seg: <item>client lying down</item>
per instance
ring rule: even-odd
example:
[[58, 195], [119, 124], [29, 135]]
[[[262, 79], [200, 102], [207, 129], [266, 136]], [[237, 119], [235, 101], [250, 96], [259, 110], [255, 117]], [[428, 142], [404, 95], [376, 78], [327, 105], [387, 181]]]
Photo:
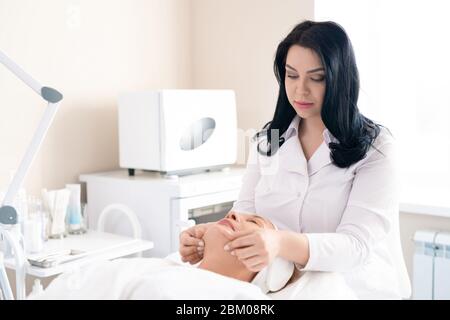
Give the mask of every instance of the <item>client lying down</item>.
[[[170, 258], [178, 255], [172, 255], [164, 259], [156, 258], [127, 258], [110, 261], [102, 261], [74, 271], [65, 273], [53, 280], [43, 293], [36, 296], [30, 296], [29, 299], [268, 299], [265, 294], [268, 290], [265, 285], [266, 269], [258, 278], [256, 272], [251, 272], [237, 259], [224, 249], [224, 244], [229, 241], [227, 237], [231, 226], [227, 218], [212, 224], [203, 237], [205, 245], [203, 260], [195, 266], [184, 263], [179, 259]], [[262, 218], [242, 214], [243, 218], [239, 224], [235, 223], [233, 227], [242, 230], [248, 230], [256, 228], [275, 228], [270, 222]], [[292, 277], [293, 268], [279, 269], [278, 273], [283, 272], [283, 285]], [[261, 221], [257, 224], [251, 221], [256, 219]]]
[[36, 296], [29, 296], [29, 299], [190, 299], [210, 300], [215, 299], [351, 299], [355, 296], [348, 290], [341, 277], [332, 274], [308, 272], [301, 276], [292, 263], [277, 257], [272, 264], [258, 272], [249, 271], [239, 259], [224, 250], [224, 246], [229, 240], [231, 230], [243, 231], [261, 228], [275, 228], [271, 222], [259, 216], [240, 214], [239, 222], [235, 221], [230, 223], [229, 217], [236, 213], [230, 212], [226, 218], [209, 225], [203, 236], [204, 248], [202, 259], [194, 266], [182, 262], [178, 252], [163, 258], [126, 258], [96, 263], [83, 268], [62, 274], [50, 283], [43, 293]]

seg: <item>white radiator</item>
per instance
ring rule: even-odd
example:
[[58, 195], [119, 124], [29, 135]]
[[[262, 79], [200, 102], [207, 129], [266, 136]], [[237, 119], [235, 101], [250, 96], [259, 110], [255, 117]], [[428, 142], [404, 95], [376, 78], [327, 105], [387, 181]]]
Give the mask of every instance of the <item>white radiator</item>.
[[419, 230], [414, 234], [415, 250], [413, 264], [413, 299], [431, 299], [435, 300], [450, 299], [450, 233], [436, 230]]

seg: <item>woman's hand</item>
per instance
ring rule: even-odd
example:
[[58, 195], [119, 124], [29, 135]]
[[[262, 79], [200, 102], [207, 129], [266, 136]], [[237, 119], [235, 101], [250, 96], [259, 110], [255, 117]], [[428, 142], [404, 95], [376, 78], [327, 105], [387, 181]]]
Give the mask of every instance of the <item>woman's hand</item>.
[[275, 257], [279, 254], [280, 248], [280, 239], [278, 231], [269, 229], [261, 229], [255, 230], [239, 231], [230, 233], [228, 238], [232, 241], [225, 245], [224, 250], [228, 251], [239, 259], [247, 268], [249, 270], [253, 272], [258, 272], [271, 263]]
[[191, 264], [195, 264], [203, 259], [204, 243], [202, 239], [209, 225], [209, 223], [192, 226], [180, 234], [180, 240], [179, 251], [183, 262], [188, 262]]

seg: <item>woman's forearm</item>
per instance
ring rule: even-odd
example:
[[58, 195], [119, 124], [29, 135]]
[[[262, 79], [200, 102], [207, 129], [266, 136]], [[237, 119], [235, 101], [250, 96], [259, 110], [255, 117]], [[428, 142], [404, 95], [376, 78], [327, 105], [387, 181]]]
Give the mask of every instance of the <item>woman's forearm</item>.
[[284, 230], [280, 230], [282, 231], [278, 231], [279, 239], [279, 256], [287, 260], [292, 261], [300, 265], [305, 266], [309, 259], [309, 247], [308, 238], [303, 234]]

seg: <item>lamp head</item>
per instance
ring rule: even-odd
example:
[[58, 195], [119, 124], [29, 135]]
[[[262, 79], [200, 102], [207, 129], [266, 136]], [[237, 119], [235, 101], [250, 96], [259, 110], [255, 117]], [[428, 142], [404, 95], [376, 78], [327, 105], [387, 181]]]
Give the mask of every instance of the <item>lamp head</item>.
[[42, 87], [41, 90], [41, 96], [47, 101], [51, 103], [56, 103], [62, 100], [63, 99], [63, 95], [55, 89], [48, 87]]
[[7, 206], [4, 206], [0, 207], [0, 224], [4, 224], [6, 225], [11, 224], [9, 225], [17, 224], [17, 213], [14, 207], [5, 205]]

